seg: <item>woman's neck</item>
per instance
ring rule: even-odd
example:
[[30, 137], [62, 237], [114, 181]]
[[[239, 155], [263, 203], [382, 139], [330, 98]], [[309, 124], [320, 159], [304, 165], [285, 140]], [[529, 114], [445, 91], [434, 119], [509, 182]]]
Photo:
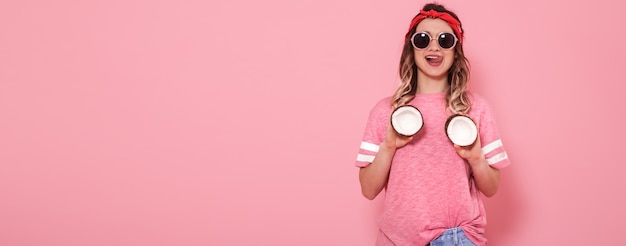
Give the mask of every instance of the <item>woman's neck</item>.
[[419, 75], [418, 73], [418, 80], [416, 93], [439, 93], [444, 92], [447, 90], [448, 86], [447, 76], [445, 76], [441, 78], [434, 78], [426, 76], [420, 73]]

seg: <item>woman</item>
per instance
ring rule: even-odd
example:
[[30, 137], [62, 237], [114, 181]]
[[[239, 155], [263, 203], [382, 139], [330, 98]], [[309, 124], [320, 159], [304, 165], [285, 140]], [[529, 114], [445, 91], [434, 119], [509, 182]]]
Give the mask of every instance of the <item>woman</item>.
[[[485, 245], [487, 240], [484, 235], [486, 216], [479, 192], [490, 198], [498, 190], [500, 174], [498, 170], [510, 164], [499, 136], [490, 107], [483, 98], [468, 92], [469, 65], [462, 48], [464, 34], [460, 20], [455, 14], [439, 4], [426, 4], [414, 18], [406, 35], [399, 68], [401, 84], [393, 96], [382, 99], [371, 110], [356, 163], [360, 170], [359, 176], [363, 195], [369, 199], [374, 199], [382, 190], [386, 189], [384, 209], [379, 222], [380, 231], [376, 245]], [[447, 137], [444, 128], [447, 119], [454, 114], [466, 115], [476, 123], [479, 134], [473, 145], [463, 147], [453, 144]], [[423, 117], [423, 127], [417, 134], [409, 137], [396, 133], [390, 123], [390, 116], [393, 110], [404, 105], [411, 105], [419, 109]]]

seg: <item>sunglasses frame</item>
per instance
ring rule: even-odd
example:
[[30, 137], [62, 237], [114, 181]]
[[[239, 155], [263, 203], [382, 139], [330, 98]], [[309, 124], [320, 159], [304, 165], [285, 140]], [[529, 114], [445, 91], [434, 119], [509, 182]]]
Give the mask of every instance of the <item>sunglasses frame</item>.
[[[420, 32], [416, 32], [411, 36], [410, 41], [413, 47], [420, 50], [428, 48], [428, 47], [433, 40], [436, 40], [438, 45], [441, 49], [448, 50], [455, 48], [455, 47], [458, 42], [459, 41], [457, 37], [454, 33], [446, 32], [442, 32], [437, 35], [435, 39], [427, 32], [422, 32], [424, 31]], [[423, 48], [419, 48], [415, 45], [414, 40], [415, 36], [419, 34], [425, 34], [430, 38], [429, 42], [427, 46]], [[441, 47], [440, 43], [439, 42], [439, 38], [442, 34], [451, 35], [454, 37], [454, 43], [451, 47], [447, 48]]]

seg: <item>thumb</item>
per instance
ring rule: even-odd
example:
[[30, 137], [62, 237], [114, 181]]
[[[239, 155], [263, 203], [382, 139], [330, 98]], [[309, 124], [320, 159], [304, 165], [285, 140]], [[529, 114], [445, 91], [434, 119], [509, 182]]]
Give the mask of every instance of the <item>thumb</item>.
[[455, 151], [456, 149], [457, 151], [457, 152], [463, 149], [462, 148], [462, 147], [456, 144], [454, 144]]
[[458, 145], [454, 144], [454, 147], [458, 154], [463, 158], [464, 158], [468, 155], [467, 151], [468, 150]]

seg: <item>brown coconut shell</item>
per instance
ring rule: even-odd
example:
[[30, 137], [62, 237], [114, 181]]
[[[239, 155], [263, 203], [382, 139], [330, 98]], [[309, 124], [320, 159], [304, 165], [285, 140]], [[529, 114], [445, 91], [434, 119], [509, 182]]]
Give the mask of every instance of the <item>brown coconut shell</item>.
[[[466, 115], [460, 114], [455, 114], [447, 118], [444, 128], [444, 133], [445, 131], [446, 135], [451, 142], [460, 146], [470, 146], [475, 143], [477, 138], [478, 138], [478, 129], [477, 125], [474, 120], [470, 117]], [[476, 129], [476, 135], [473, 140], [470, 144], [459, 144], [454, 142], [453, 137], [449, 135], [448, 130], [449, 125], [452, 121], [454, 119], [458, 117], [462, 117], [469, 120], [474, 126]]]
[[[390, 118], [390, 122], [392, 127], [396, 133], [402, 136], [406, 137], [410, 137], [415, 135], [420, 132], [423, 127], [424, 123], [423, 120], [423, 116], [421, 112], [417, 107], [410, 105], [402, 105], [404, 106], [397, 107], [392, 113]], [[394, 121], [393, 123], [394, 117], [394, 116], [399, 110], [403, 110], [407, 109], [404, 107], [410, 107], [416, 111], [418, 113], [421, 120], [421, 124], [415, 133], [409, 134], [401, 133], [394, 125]]]

